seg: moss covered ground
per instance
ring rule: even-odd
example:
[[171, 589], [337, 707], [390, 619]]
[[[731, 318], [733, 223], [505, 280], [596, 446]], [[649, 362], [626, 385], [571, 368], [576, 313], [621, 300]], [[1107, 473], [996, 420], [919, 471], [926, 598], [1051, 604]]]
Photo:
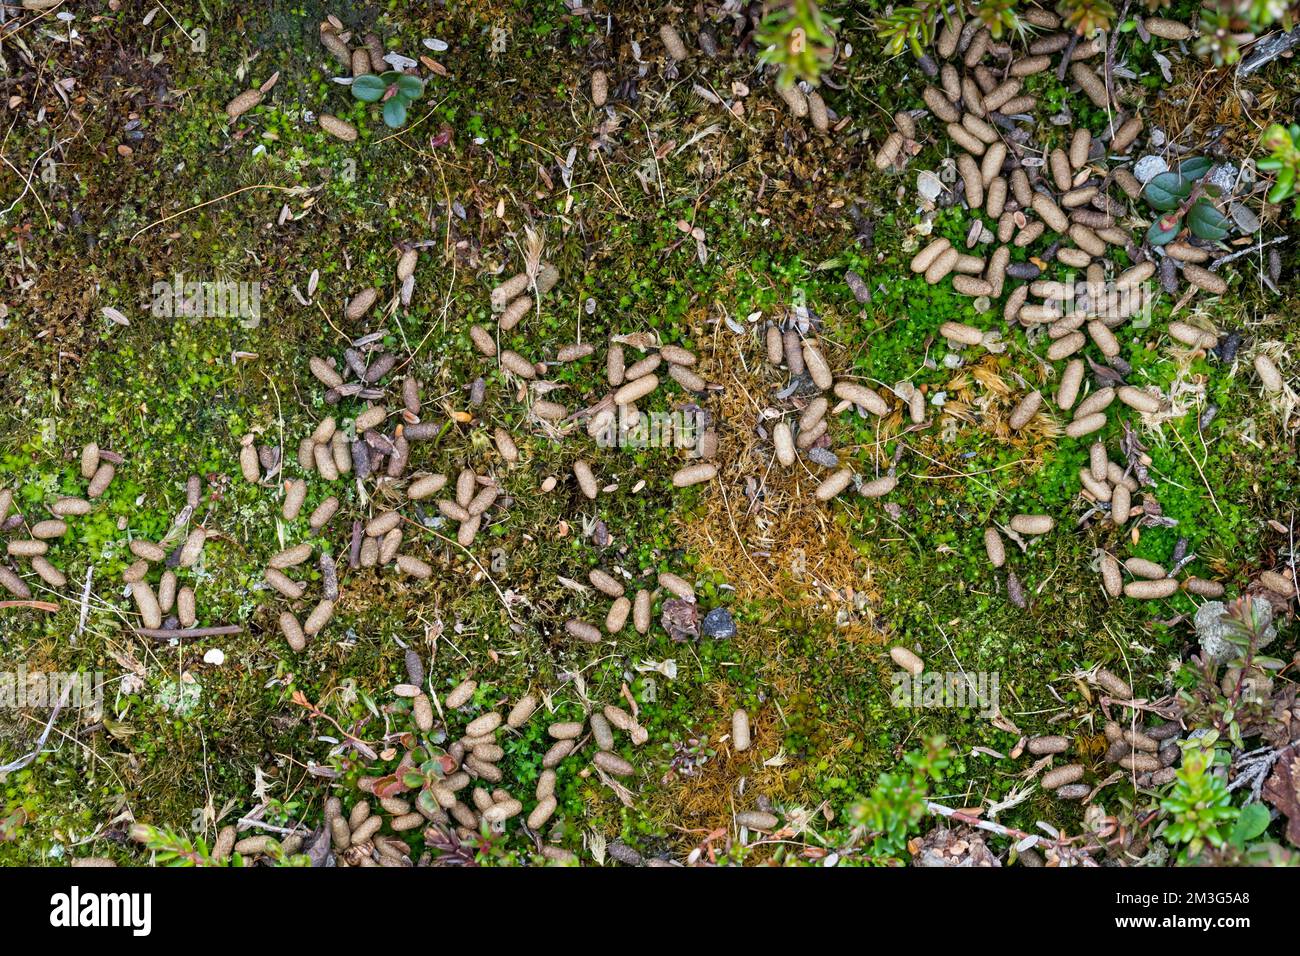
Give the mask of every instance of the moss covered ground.
[[[1014, 437], [996, 424], [1012, 407], [1024, 340], [955, 372], [925, 361], [948, 319], [989, 327], [998, 315], [910, 274], [915, 177], [877, 173], [870, 156], [892, 111], [919, 106], [915, 66], [883, 57], [864, 14], [844, 18], [842, 66], [825, 98], [849, 125], [828, 136], [792, 120], [749, 57], [684, 67], [674, 79], [653, 61], [615, 126], [592, 109], [586, 84], [593, 65], [630, 66], [628, 40], [654, 36], [658, 12], [619, 4], [616, 36], [557, 2], [300, 3], [130, 5], [39, 21], [7, 40], [8, 87], [24, 96], [4, 117], [0, 379], [0, 480], [27, 510], [83, 489], [76, 454], [90, 440], [126, 459], [108, 494], [50, 554], [71, 580], [56, 610], [0, 609], [0, 656], [30, 669], [103, 671], [108, 679], [103, 719], [65, 714], [40, 759], [0, 780], [0, 862], [47, 863], [93, 854], [140, 862], [125, 834], [133, 820], [204, 834], [264, 801], [269, 822], [311, 818], [328, 792], [310, 766], [328, 762], [330, 726], [292, 702], [298, 692], [344, 726], [370, 719], [405, 675], [404, 649], [419, 650], [439, 691], [474, 675], [482, 708], [538, 688], [554, 691], [557, 719], [581, 716], [581, 699], [635, 698], [650, 734], [629, 807], [592, 777], [568, 777], [560, 796], [566, 844], [578, 849], [595, 832], [651, 852], [685, 850], [728, 822], [741, 792], [811, 811], [824, 828], [923, 740], [943, 734], [956, 753], [943, 796], [955, 807], [1005, 799], [1022, 767], [1002, 759], [1019, 734], [973, 709], [892, 707], [890, 645], [914, 646], [939, 670], [999, 673], [1002, 715], [1022, 732], [1096, 733], [1077, 672], [1102, 663], [1154, 698], [1166, 692], [1189, 647], [1187, 596], [1146, 604], [1108, 600], [1091, 563], [1121, 533], [1106, 525], [1072, 528], [1087, 443], [1044, 431]], [[292, 450], [327, 410], [306, 368], [309, 355], [339, 354], [350, 336], [341, 305], [365, 285], [391, 292], [398, 244], [423, 243], [413, 300], [387, 318], [385, 337], [446, 413], [465, 410], [474, 377], [488, 379], [486, 404], [417, 451], [417, 466], [454, 470], [486, 453], [495, 423], [520, 436], [524, 463], [505, 474], [512, 507], [467, 554], [431, 534], [413, 547], [436, 568], [431, 581], [355, 575], [326, 636], [295, 657], [286, 649], [260, 575], [267, 556], [296, 539], [271, 493], [241, 480], [236, 451], [245, 432]], [[542, 495], [542, 478], [567, 475], [577, 449], [596, 454], [584, 433], [561, 443], [528, 426], [497, 372], [474, 357], [467, 327], [492, 320], [487, 291], [519, 267], [526, 226], [538, 230], [563, 279], [514, 344], [540, 355], [562, 343], [646, 330], [701, 353], [704, 372], [738, 411], [718, 423], [737, 464], [719, 484], [675, 492], [667, 479], [678, 463], [659, 449], [598, 453], [620, 490], [587, 503], [569, 481]], [[1299, 484], [1295, 436], [1241, 367], [1177, 354], [1159, 339], [1173, 300], [1162, 298], [1150, 335], [1126, 338], [1123, 355], [1140, 379], [1163, 387], [1182, 376], [1219, 414], [1203, 431], [1194, 413], [1143, 433], [1170, 528], [1144, 528], [1127, 551], [1167, 563], [1180, 536], [1198, 556], [1189, 569], [1238, 589], [1283, 547]], [[762, 476], [741, 406], [762, 407], [784, 382], [762, 365], [761, 326], [801, 300], [817, 314], [833, 365], [879, 385], [904, 380], [989, 413], [951, 435], [844, 417], [834, 428], [837, 453], [863, 475], [900, 463], [895, 495], [813, 508], [811, 472], [773, 481], [769, 528], [754, 522], [744, 478]], [[183, 506], [188, 475], [206, 476], [205, 524], [213, 531], [198, 578], [200, 624], [245, 623], [244, 634], [171, 646], [133, 636], [134, 609], [119, 585], [130, 537], [161, 538]], [[739, 625], [736, 638], [675, 644], [660, 627], [593, 648], [563, 639], [564, 618], [605, 606], [558, 583], [614, 562], [638, 575], [665, 569], [692, 576], [704, 607], [727, 606]], [[391, 131], [336, 83], [316, 29], [329, 13], [410, 56], [428, 54], [441, 65], [403, 130]], [[1220, 328], [1279, 343], [1295, 367], [1295, 249], [1286, 246], [1282, 299], [1262, 288], [1245, 262], [1229, 295], [1191, 306]], [[261, 322], [153, 317], [151, 288], [176, 276], [262, 283]], [[1060, 530], [1012, 558], [1029, 603], [1016, 608], [985, 559], [980, 533], [990, 518], [1024, 511], [1061, 515]], [[1080, 809], [1038, 794], [1001, 817], [1009, 825], [1076, 825]], [[0, 713], [0, 759], [30, 748], [46, 716], [33, 710]], [[541, 725], [508, 747], [518, 780], [537, 776]], [[752, 87], [738, 117], [692, 93], [692, 84]], [[232, 124], [225, 103], [279, 73], [263, 103]], [[736, 706], [754, 715], [755, 747], [737, 755], [727, 739]], [[333, 140], [307, 116], [327, 110], [357, 125], [357, 143]], [[92, 564], [94, 597], [83, 629], [77, 596]], [[873, 296], [860, 304], [844, 281], [846, 269], [862, 275]], [[965, 230], [955, 211], [935, 222], [957, 245]], [[563, 370], [561, 385], [595, 373], [588, 363]], [[941, 149], [931, 144], [913, 168], [936, 168]], [[1052, 77], [1037, 90], [1049, 101], [1065, 94]], [[338, 531], [317, 543], [338, 553], [347, 543]], [[308, 506], [328, 492], [310, 477]]]

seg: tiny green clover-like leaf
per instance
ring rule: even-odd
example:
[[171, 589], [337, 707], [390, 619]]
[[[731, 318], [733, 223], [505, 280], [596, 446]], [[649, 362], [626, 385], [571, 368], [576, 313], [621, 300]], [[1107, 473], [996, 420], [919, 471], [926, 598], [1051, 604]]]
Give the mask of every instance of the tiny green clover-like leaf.
[[1230, 221], [1208, 200], [1200, 199], [1192, 206], [1187, 215], [1187, 223], [1193, 234], [1203, 239], [1218, 241], [1228, 235], [1231, 225]]
[[1192, 181], [1199, 180], [1213, 167], [1212, 161], [1204, 157], [1191, 157], [1184, 160], [1179, 164], [1177, 172], [1178, 176], [1184, 179]]
[[1270, 189], [1266, 198], [1269, 203], [1280, 203], [1292, 193], [1295, 184], [1296, 172], [1294, 168], [1289, 167], [1279, 172], [1276, 182]]
[[364, 102], [370, 103], [379, 101], [387, 89], [388, 85], [382, 78], [373, 74], [365, 74], [354, 79], [351, 87], [354, 97]]
[[394, 129], [399, 128], [405, 123], [407, 115], [407, 99], [400, 94], [392, 97], [385, 102], [383, 109], [383, 118], [387, 126]]
[[1174, 173], [1166, 172], [1153, 177], [1145, 186], [1142, 194], [1147, 203], [1157, 210], [1166, 211], [1174, 209], [1190, 194], [1192, 186], [1191, 182]]
[[403, 776], [403, 782], [407, 787], [414, 788], [421, 787], [425, 782], [425, 775], [416, 770], [407, 770]]
[[1175, 218], [1169, 228], [1164, 227], [1165, 219], [1160, 219], [1152, 223], [1146, 237], [1147, 241], [1154, 246], [1161, 246], [1169, 243], [1176, 237], [1181, 227], [1181, 219]]
[[1263, 834], [1266, 830], [1270, 821], [1270, 814], [1268, 810], [1262, 803], [1257, 802], [1242, 807], [1229, 839], [1232, 844], [1240, 849], [1244, 849], [1246, 844]]
[[407, 74], [402, 74], [396, 81], [396, 85], [399, 92], [409, 100], [413, 100], [421, 96], [424, 90], [423, 82], [417, 77]]

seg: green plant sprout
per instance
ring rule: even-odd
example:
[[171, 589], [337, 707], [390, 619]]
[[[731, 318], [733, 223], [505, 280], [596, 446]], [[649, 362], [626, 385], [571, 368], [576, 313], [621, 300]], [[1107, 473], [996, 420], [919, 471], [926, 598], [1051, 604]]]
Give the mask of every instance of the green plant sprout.
[[1204, 157], [1192, 157], [1180, 163], [1176, 171], [1164, 172], [1152, 178], [1143, 189], [1142, 196], [1151, 207], [1165, 214], [1154, 222], [1148, 231], [1147, 240], [1153, 245], [1164, 245], [1172, 241], [1181, 231], [1185, 224], [1196, 237], [1211, 241], [1218, 241], [1228, 236], [1232, 223], [1211, 200], [1222, 193], [1218, 186], [1202, 181], [1214, 164]]
[[839, 25], [839, 19], [824, 16], [814, 0], [791, 0], [765, 16], [758, 29], [756, 40], [762, 51], [759, 58], [764, 64], [778, 66], [778, 85], [787, 89], [800, 79], [816, 85], [824, 69], [832, 60], [836, 41], [835, 32]]
[[1270, 151], [1270, 156], [1257, 161], [1256, 165], [1259, 170], [1276, 174], [1274, 184], [1267, 194], [1267, 202], [1279, 204], [1294, 196], [1296, 200], [1293, 214], [1300, 217], [1300, 196], [1296, 189], [1297, 178], [1300, 174], [1300, 124], [1292, 124], [1289, 128], [1278, 124], [1271, 124], [1264, 132], [1260, 144]]
[[424, 93], [424, 83], [417, 77], [396, 71], [389, 71], [380, 75], [365, 74], [356, 78], [351, 85], [352, 94], [357, 99], [366, 103], [383, 102], [383, 119], [388, 127], [395, 129], [405, 125], [409, 105]]

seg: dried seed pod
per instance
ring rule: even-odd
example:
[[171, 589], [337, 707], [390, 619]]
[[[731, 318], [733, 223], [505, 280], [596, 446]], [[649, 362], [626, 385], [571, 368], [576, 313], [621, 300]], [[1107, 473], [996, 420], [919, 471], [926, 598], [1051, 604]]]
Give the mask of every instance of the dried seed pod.
[[357, 138], [357, 130], [353, 125], [330, 114], [319, 114], [318, 123], [323, 130], [333, 136], [345, 142], [354, 142]]
[[1284, 383], [1280, 370], [1270, 357], [1261, 352], [1256, 355], [1253, 361], [1255, 371], [1265, 392], [1272, 393], [1277, 393], [1282, 391]]
[[593, 756], [592, 761], [595, 765], [606, 772], [615, 776], [632, 776], [635, 772], [635, 768], [624, 758], [611, 751], [597, 751]]
[[896, 646], [889, 650], [890, 659], [900, 668], [915, 676], [919, 676], [924, 670], [924, 663], [920, 657], [908, 648]]
[[543, 756], [542, 765], [544, 769], [552, 769], [557, 766], [573, 751], [575, 745], [573, 740], [561, 740], [552, 745]]
[[495, 428], [494, 433], [494, 442], [499, 453], [506, 462], [513, 463], [519, 461], [519, 452], [517, 446], [508, 432], [501, 428]]
[[1043, 790], [1055, 790], [1065, 785], [1081, 781], [1085, 770], [1080, 764], [1069, 764], [1052, 770], [1044, 774], [1040, 782]]
[[926, 86], [922, 92], [922, 98], [933, 114], [940, 120], [947, 123], [956, 123], [960, 118], [961, 114], [944, 93], [932, 86]]
[[984, 532], [984, 545], [990, 562], [995, 569], [1000, 568], [1006, 563], [1006, 553], [1004, 543], [1001, 536], [994, 527], [987, 527]]
[[547, 732], [553, 739], [562, 740], [576, 739], [582, 734], [584, 727], [583, 721], [569, 721], [567, 722], [559, 722], [549, 725]]
[[846, 468], [834, 473], [824, 480], [814, 491], [814, 497], [821, 502], [827, 502], [841, 494], [852, 483], [852, 472]]
[[1070, 76], [1081, 88], [1095, 106], [1104, 109], [1108, 108], [1110, 103], [1105, 84], [1091, 68], [1081, 62], [1073, 62], [1069, 69]]
[[[910, 268], [913, 273], [920, 274], [925, 273], [939, 256], [951, 248], [951, 243], [947, 238], [941, 237], [931, 242], [913, 257], [910, 264]], [[779, 361], [772, 364], [779, 364]]]
[[601, 638], [600, 630], [587, 622], [577, 619], [571, 619], [565, 623], [565, 629], [568, 634], [586, 643], [594, 644], [599, 642]]
[[645, 589], [639, 589], [634, 599], [633, 608], [633, 622], [635, 630], [640, 634], [647, 634], [651, 624], [651, 596], [649, 591]]
[[60, 588], [67, 584], [67, 578], [61, 571], [42, 556], [32, 556], [30, 563], [33, 570], [49, 585], [54, 588]]
[[628, 382], [617, 390], [614, 395], [613, 400], [616, 405], [629, 405], [648, 395], [659, 386], [659, 378], [653, 374], [645, 374]]
[[303, 626], [304, 633], [309, 636], [315, 636], [327, 625], [333, 614], [334, 608], [334, 602], [324, 598], [312, 610]]
[[591, 468], [584, 460], [578, 459], [573, 462], [573, 472], [580, 488], [585, 497], [594, 500], [599, 492], [599, 487]]
[[155, 593], [150, 585], [143, 581], [137, 581], [130, 585], [132, 597], [140, 613], [144, 628], [160, 628], [162, 621], [161, 610]]
[[717, 475], [717, 466], [711, 463], [701, 463], [683, 467], [674, 473], [672, 480], [674, 487], [682, 488], [710, 481]]
[[270, 587], [290, 600], [295, 601], [302, 597], [305, 590], [303, 586], [282, 571], [279, 571], [272, 567], [268, 567], [263, 573], [264, 578]]
[[1043, 535], [1051, 532], [1055, 526], [1055, 519], [1047, 515], [1025, 514], [1017, 514], [1011, 518], [1009, 525], [1011, 529], [1019, 534], [1028, 535]]
[[262, 101], [264, 94], [258, 89], [250, 89], [242, 92], [232, 99], [227, 105], [225, 109], [228, 118], [233, 121], [241, 116], [256, 106]]
[[882, 171], [893, 165], [897, 159], [904, 144], [904, 137], [897, 131], [888, 134], [874, 157], [874, 163], [877, 169]]
[[778, 82], [776, 86], [777, 93], [786, 104], [794, 118], [802, 119], [808, 115], [809, 107], [807, 98], [797, 85], [792, 84], [787, 86]]
[[1030, 754], [1038, 756], [1063, 753], [1068, 750], [1070, 743], [1069, 737], [1058, 736], [1045, 736], [1032, 738], [1028, 741], [1027, 748]]
[[285, 520], [292, 521], [296, 519], [304, 503], [307, 489], [305, 480], [297, 479], [286, 482], [285, 487], [285, 496], [282, 505], [282, 515]]
[[1271, 570], [1263, 570], [1259, 576], [1259, 581], [1268, 590], [1285, 598], [1295, 597], [1296, 589], [1291, 580], [1283, 575]]
[[674, 61], [680, 62], [685, 60], [689, 55], [688, 50], [677, 31], [674, 27], [668, 24], [664, 24], [659, 27], [659, 37], [664, 46], [665, 50]]
[[888, 474], [874, 480], [862, 483], [858, 490], [863, 497], [870, 498], [882, 497], [893, 491], [897, 484], [896, 475]]
[[1042, 402], [1042, 395], [1038, 390], [1034, 390], [1024, 396], [1014, 409], [1008, 420], [1009, 427], [1014, 431], [1018, 431], [1026, 426], [1037, 412]]
[[605, 624], [606, 633], [615, 634], [622, 630], [626, 623], [632, 608], [632, 601], [623, 595], [613, 601], [606, 617]]
[[1190, 594], [1211, 599], [1221, 597], [1225, 591], [1224, 585], [1219, 582], [1193, 577], [1189, 577], [1183, 581], [1181, 587]]
[[399, 570], [406, 575], [422, 580], [432, 577], [432, 569], [430, 565], [414, 556], [401, 554], [396, 557], [396, 563]]

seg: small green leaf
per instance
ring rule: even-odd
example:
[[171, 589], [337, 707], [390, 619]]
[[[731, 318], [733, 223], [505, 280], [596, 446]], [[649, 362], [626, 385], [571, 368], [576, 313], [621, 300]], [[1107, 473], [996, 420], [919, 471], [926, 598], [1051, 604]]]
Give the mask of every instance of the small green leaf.
[[1189, 181], [1200, 180], [1213, 166], [1212, 161], [1204, 157], [1191, 157], [1182, 161], [1178, 167], [1178, 176]]
[[1270, 822], [1270, 814], [1266, 807], [1260, 802], [1255, 802], [1242, 808], [1230, 837], [1231, 844], [1242, 850], [1247, 843], [1255, 839], [1265, 832]]
[[1272, 203], [1280, 203], [1290, 195], [1293, 189], [1295, 180], [1295, 169], [1289, 167], [1278, 174], [1277, 181], [1269, 191], [1266, 199]]
[[424, 88], [422, 81], [417, 77], [403, 73], [396, 81], [396, 85], [400, 93], [405, 96], [408, 100], [413, 100], [422, 95]]
[[1161, 211], [1168, 211], [1177, 207], [1191, 192], [1191, 183], [1171, 171], [1154, 176], [1143, 189], [1143, 198], [1154, 208]]
[[383, 109], [383, 117], [386, 124], [391, 128], [399, 128], [405, 124], [407, 116], [407, 101], [402, 95], [395, 95], [385, 103]]
[[1163, 219], [1153, 222], [1146, 236], [1147, 242], [1154, 246], [1164, 245], [1172, 241], [1177, 235], [1181, 227], [1181, 220], [1175, 220], [1172, 228], [1166, 229], [1161, 226]]
[[364, 102], [377, 102], [383, 95], [387, 89], [388, 85], [382, 78], [373, 74], [365, 74], [354, 79], [351, 87], [354, 97]]
[[1231, 223], [1209, 200], [1201, 199], [1192, 206], [1187, 215], [1187, 223], [1193, 234], [1203, 239], [1216, 241], [1225, 237], [1231, 228]]

